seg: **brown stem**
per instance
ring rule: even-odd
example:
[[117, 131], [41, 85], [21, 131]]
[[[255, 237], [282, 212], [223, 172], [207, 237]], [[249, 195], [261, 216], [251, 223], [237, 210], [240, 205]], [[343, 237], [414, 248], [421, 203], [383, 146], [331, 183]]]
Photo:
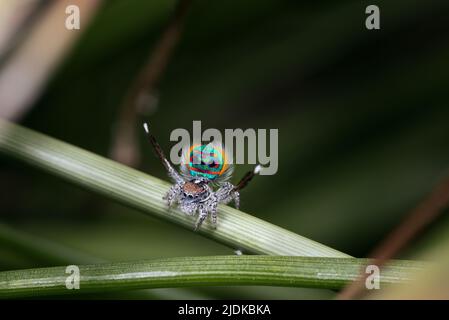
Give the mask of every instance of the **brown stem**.
[[[379, 267], [384, 266], [386, 262], [392, 258], [405, 247], [413, 239], [443, 212], [443, 210], [449, 206], [449, 176], [441, 181], [425, 199], [408, 215], [406, 219], [381, 242], [370, 255], [374, 259], [369, 263]], [[369, 275], [365, 273], [363, 268], [363, 271], [358, 279], [347, 286], [337, 297], [337, 299], [353, 299], [363, 293], [365, 281]]]
[[120, 108], [118, 122], [111, 150], [111, 156], [113, 159], [131, 166], [138, 166], [140, 159], [140, 155], [136, 135], [137, 112], [140, 107], [139, 105], [145, 97], [151, 97], [161, 78], [169, 62], [175, 48], [182, 34], [182, 28], [189, 8], [193, 0], [179, 0], [175, 9], [174, 13], [161, 36], [148, 60], [138, 75], [124, 99]]

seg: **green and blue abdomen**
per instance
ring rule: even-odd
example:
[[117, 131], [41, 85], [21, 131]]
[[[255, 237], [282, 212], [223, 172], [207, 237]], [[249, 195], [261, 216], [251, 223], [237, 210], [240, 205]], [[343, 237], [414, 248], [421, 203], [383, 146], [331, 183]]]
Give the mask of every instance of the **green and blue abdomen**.
[[189, 154], [189, 160], [187, 166], [189, 173], [192, 177], [200, 177], [205, 178], [210, 180], [214, 180], [222, 174], [226, 168], [226, 162], [224, 151], [220, 148], [215, 147], [210, 145], [198, 145], [191, 148]]

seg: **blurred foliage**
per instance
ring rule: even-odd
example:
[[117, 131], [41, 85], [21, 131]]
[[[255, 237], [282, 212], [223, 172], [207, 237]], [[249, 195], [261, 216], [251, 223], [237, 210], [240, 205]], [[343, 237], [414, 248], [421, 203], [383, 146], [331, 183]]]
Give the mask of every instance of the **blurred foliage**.
[[[258, 0], [217, 2], [198, 0], [190, 12], [184, 34], [160, 86], [158, 110], [144, 119], [150, 121], [163, 148], [168, 151], [171, 145], [169, 134], [173, 129], [181, 127], [191, 130], [193, 120], [202, 120], [203, 128], [279, 128], [279, 172], [274, 176], [259, 176], [242, 195], [242, 210], [354, 256], [365, 256], [439, 180], [449, 173], [449, 110], [448, 105], [449, 57], [449, 3], [444, 0], [419, 1], [415, 0], [375, 1], [381, 9], [381, 31], [367, 31], [364, 26], [366, 1], [291, 1]], [[102, 155], [108, 155], [119, 105], [133, 79], [151, 51], [173, 8], [174, 1], [109, 0], [53, 78], [46, 91], [23, 121], [24, 125]], [[137, 215], [132, 211], [7, 159], [0, 160], [2, 220], [29, 232], [111, 261], [176, 256], [231, 254], [229, 249], [174, 226]], [[225, 289], [199, 289], [195, 290], [210, 297], [292, 298], [329, 297], [329, 292], [291, 289], [256, 290], [241, 287]], [[141, 134], [145, 170], [161, 179], [165, 177], [164, 171]], [[2, 252], [1, 269], [37, 266], [35, 262]], [[443, 218], [436, 222], [435, 232], [448, 232], [437, 225], [449, 223]], [[236, 179], [249, 168], [240, 165], [235, 172]], [[412, 246], [407, 254], [415, 253]]]

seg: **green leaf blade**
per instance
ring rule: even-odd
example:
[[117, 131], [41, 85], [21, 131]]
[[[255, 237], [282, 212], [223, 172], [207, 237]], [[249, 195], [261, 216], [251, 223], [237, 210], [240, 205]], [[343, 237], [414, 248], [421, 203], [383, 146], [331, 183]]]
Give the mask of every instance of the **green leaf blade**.
[[[366, 259], [271, 256], [214, 256], [210, 257], [187, 257], [153, 260], [100, 264], [79, 266], [80, 274], [80, 290], [67, 289], [65, 283], [67, 278], [66, 267], [57, 267], [0, 272], [0, 297], [7, 298], [52, 295], [89, 293], [141, 289], [205, 286], [228, 286], [239, 285], [295, 287], [333, 289], [340, 289], [349, 282], [357, 278], [362, 267], [370, 262]], [[425, 263], [410, 261], [391, 261], [383, 271], [380, 279], [381, 285], [406, 282], [411, 280], [412, 273], [425, 267]]]
[[[169, 211], [163, 198], [169, 187], [168, 183], [82, 149], [47, 136], [0, 119], [0, 152], [25, 162], [33, 166], [111, 199], [161, 219], [172, 222], [193, 231], [195, 217], [190, 217], [175, 209]], [[198, 233], [236, 249], [242, 250], [247, 253], [277, 255], [335, 257], [350, 257], [343, 253], [247, 214], [227, 206], [220, 205], [219, 210], [219, 222], [217, 230], [206, 222], [201, 228]]]

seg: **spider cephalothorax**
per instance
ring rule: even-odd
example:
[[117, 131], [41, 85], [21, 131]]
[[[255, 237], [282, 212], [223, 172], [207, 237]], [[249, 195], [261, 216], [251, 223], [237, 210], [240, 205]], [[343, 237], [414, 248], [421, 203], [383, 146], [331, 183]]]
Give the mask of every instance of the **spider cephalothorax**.
[[[227, 204], [233, 200], [237, 209], [239, 206], [239, 191], [252, 179], [254, 175], [260, 173], [260, 166], [257, 166], [254, 171], [248, 172], [236, 186], [227, 181], [232, 177], [233, 167], [227, 163], [227, 157], [224, 148], [217, 144], [199, 145], [191, 147], [188, 152], [183, 155], [180, 173], [177, 172], [166, 158], [162, 150], [154, 137], [150, 132], [147, 124], [145, 122], [144, 127], [153, 146], [156, 152], [166, 169], [169, 176], [175, 181], [164, 198], [166, 200], [169, 207], [177, 204], [181, 211], [189, 215], [198, 214], [198, 218], [195, 227], [196, 231], [210, 213], [214, 227], [217, 222], [217, 208], [219, 203]], [[213, 187], [217, 187], [215, 192]]]

